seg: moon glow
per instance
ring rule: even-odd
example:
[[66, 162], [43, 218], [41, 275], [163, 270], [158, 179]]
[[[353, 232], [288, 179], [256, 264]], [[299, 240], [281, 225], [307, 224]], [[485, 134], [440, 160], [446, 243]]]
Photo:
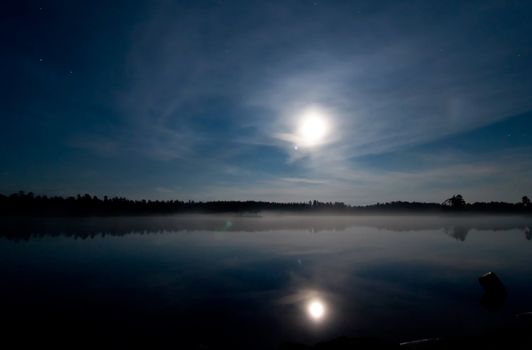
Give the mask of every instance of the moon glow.
[[308, 304], [307, 309], [308, 314], [311, 319], [317, 321], [321, 320], [324, 317], [325, 313], [325, 307], [323, 303], [319, 300], [315, 299], [317, 300], [313, 300]]
[[310, 147], [318, 145], [324, 142], [327, 135], [329, 131], [329, 126], [325, 114], [317, 110], [309, 110], [302, 115], [299, 126], [298, 133], [299, 138], [301, 141], [301, 145], [304, 146]]

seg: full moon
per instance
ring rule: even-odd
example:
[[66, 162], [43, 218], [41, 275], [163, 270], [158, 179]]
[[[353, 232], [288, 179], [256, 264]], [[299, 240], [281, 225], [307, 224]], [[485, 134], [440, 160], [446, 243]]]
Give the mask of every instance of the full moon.
[[318, 320], [322, 319], [325, 314], [325, 307], [323, 303], [319, 300], [313, 300], [308, 304], [307, 308], [307, 311], [310, 317], [314, 320], [318, 321]]
[[324, 142], [326, 136], [329, 130], [329, 127], [325, 115], [321, 112], [317, 110], [309, 110], [303, 114], [300, 121], [300, 125], [298, 131], [298, 135], [301, 140], [302, 146], [314, 146]]

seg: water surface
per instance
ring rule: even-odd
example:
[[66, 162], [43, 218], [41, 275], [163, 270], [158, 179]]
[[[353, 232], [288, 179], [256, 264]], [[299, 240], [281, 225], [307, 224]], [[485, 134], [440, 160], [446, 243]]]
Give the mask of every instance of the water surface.
[[[531, 217], [429, 217], [423, 216], [323, 217], [286, 216], [242, 217], [221, 216], [136, 217], [132, 218], [0, 218], [0, 303], [3, 319], [10, 325], [2, 329], [3, 337], [14, 337], [22, 343], [29, 341], [60, 342], [73, 337], [79, 344], [102, 340], [125, 344], [141, 341], [176, 348], [182, 345], [193, 348], [216, 348], [229, 345], [235, 348], [271, 349], [287, 342], [311, 344], [341, 336], [373, 336], [398, 341], [439, 336], [476, 335], [514, 326], [516, 313], [532, 310], [532, 266]], [[486, 271], [496, 271], [506, 287], [508, 296], [499, 306], [481, 303], [483, 292], [477, 278]], [[322, 309], [319, 315], [309, 312], [309, 306], [317, 301]]]

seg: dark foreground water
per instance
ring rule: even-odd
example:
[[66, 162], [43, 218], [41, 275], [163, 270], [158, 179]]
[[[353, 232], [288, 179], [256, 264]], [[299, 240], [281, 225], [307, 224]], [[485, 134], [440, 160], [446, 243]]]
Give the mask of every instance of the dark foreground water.
[[[66, 345], [75, 348], [91, 344], [100, 348], [110, 344], [120, 347], [143, 344], [147, 348], [159, 346], [170, 348], [227, 348], [272, 349], [286, 342], [312, 344], [342, 336], [372, 336], [399, 342], [428, 337], [479, 336], [521, 326], [515, 314], [532, 310], [532, 217], [288, 217], [189, 216], [183, 217], [53, 219], [0, 219], [0, 293], [1, 341], [16, 341], [17, 345], [38, 344]], [[506, 287], [507, 297], [492, 303], [485, 300], [477, 277], [488, 271], [495, 271]]]

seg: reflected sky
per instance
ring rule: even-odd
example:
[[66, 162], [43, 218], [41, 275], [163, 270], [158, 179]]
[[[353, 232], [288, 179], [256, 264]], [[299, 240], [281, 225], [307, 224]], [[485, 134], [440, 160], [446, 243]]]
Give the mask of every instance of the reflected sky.
[[[0, 240], [1, 307], [5, 315], [31, 329], [38, 324], [67, 329], [73, 320], [81, 327], [111, 328], [110, 335], [119, 338], [124, 334], [136, 334], [160, 341], [182, 344], [230, 344], [236, 348], [273, 348], [287, 341], [311, 344], [341, 336], [376, 336], [402, 341], [434, 336], [479, 334], [515, 322], [514, 314], [532, 310], [532, 302], [528, 297], [532, 291], [532, 244], [526, 239], [528, 219], [519, 217], [479, 218], [424, 217], [414, 222], [414, 217], [343, 218], [321, 217], [321, 226], [316, 226], [317, 218], [287, 217], [277, 220], [219, 217], [201, 220], [196, 227], [174, 231], [146, 230], [156, 218], [137, 218], [132, 222], [141, 226], [135, 231], [126, 231], [129, 226], [117, 219], [94, 219], [78, 222], [78, 232], [72, 222], [57, 220], [39, 230], [34, 224], [29, 240], [17, 241], [7, 234], [4, 226]], [[500, 310], [488, 310], [480, 304], [483, 291], [476, 279], [486, 271], [496, 271], [507, 288], [509, 296]], [[101, 236], [100, 227], [112, 227], [113, 222], [117, 232], [137, 232]], [[92, 240], [73, 232], [83, 233], [95, 229]], [[254, 220], [256, 230], [241, 230]], [[205, 225], [218, 225], [219, 229], [207, 229]], [[222, 224], [228, 221], [233, 222], [229, 228]], [[58, 234], [38, 234], [53, 232], [55, 226]]]

